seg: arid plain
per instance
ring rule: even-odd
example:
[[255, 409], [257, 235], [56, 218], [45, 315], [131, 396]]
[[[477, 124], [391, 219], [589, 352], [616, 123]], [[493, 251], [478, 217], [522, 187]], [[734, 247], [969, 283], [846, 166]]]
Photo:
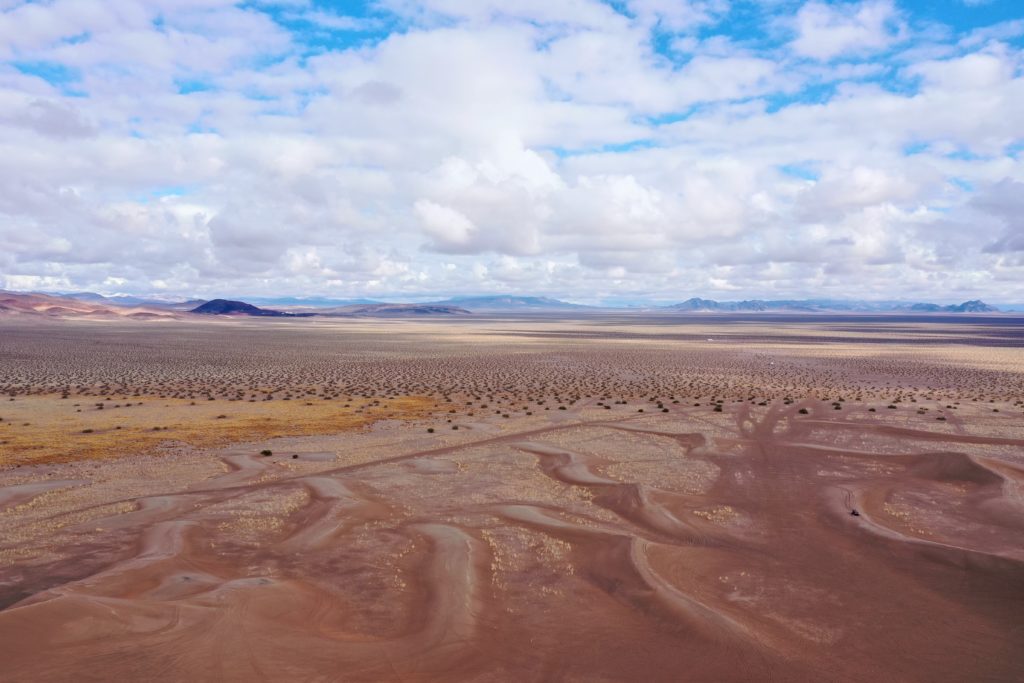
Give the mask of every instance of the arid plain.
[[1008, 317], [764, 316], [594, 316], [572, 320], [551, 317], [433, 320], [0, 321], [0, 679], [6, 681], [337, 680], [598, 681], [643, 680], [1020, 681], [1024, 670], [1024, 319]]

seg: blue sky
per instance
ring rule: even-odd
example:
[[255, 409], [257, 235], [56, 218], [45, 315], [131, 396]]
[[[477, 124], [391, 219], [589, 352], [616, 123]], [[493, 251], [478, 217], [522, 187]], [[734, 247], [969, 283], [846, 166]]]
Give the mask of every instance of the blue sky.
[[173, 0], [0, 0], [0, 286], [13, 289], [88, 290], [164, 295], [311, 295], [419, 298], [439, 294], [505, 292], [554, 295], [578, 301], [772, 297], [1024, 301], [1024, 169], [1024, 6], [1013, 0], [866, 0], [853, 2], [712, 0], [450, 0], [357, 2]]

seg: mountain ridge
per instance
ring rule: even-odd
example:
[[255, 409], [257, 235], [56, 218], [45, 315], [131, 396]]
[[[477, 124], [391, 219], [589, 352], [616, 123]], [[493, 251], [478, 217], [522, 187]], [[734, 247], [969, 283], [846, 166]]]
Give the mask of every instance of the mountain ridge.
[[[123, 315], [127, 312], [141, 316], [154, 314], [158, 311], [224, 315], [248, 315], [258, 317], [447, 315], [494, 312], [544, 313], [571, 312], [704, 313], [885, 313], [925, 314], [981, 314], [1019, 311], [1020, 307], [1008, 306], [1002, 309], [977, 299], [951, 304], [921, 302], [814, 299], [749, 299], [725, 301], [694, 296], [679, 303], [593, 306], [573, 303], [545, 296], [495, 295], [466, 295], [433, 301], [405, 303], [385, 302], [367, 299], [336, 299], [325, 297], [256, 297], [249, 301], [219, 298], [207, 301], [201, 299], [173, 302], [121, 294], [109, 296], [88, 292], [50, 294], [34, 292], [7, 292], [10, 297], [38, 297], [33, 305], [8, 304], [7, 311], [50, 310], [50, 317], [60, 315], [59, 308], [68, 308], [67, 315], [83, 315], [88, 310], [90, 315]], [[263, 308], [263, 301], [279, 301], [283, 303], [272, 308]]]
[[469, 315], [470, 311], [456, 306], [433, 304], [383, 303], [359, 304], [330, 308], [298, 308], [292, 311], [284, 311], [262, 308], [243, 301], [220, 299], [214, 299], [193, 309], [190, 313], [207, 315], [265, 317], [386, 317], [444, 315]]
[[571, 310], [594, 309], [598, 307], [575, 304], [544, 296], [494, 295], [473, 295], [469, 296], [458, 296], [430, 303], [437, 305], [450, 305], [480, 310]]
[[971, 300], [956, 304], [944, 305], [929, 303], [915, 303], [911, 304], [849, 301], [803, 300], [763, 300], [759, 299], [735, 301], [721, 301], [693, 297], [680, 303], [657, 307], [662, 310], [669, 310], [681, 312], [770, 312], [774, 311], [811, 313], [818, 312], [872, 312], [937, 313], [990, 313], [999, 312], [998, 308], [989, 305], [980, 300]]
[[326, 309], [314, 309], [311, 314], [324, 317], [330, 316], [347, 317], [355, 316], [360, 317], [424, 316], [429, 315], [468, 315], [472, 312], [459, 306], [430, 303], [419, 304], [413, 303], [374, 303], [352, 305]]
[[177, 311], [152, 307], [105, 304], [46, 294], [14, 292], [0, 290], [0, 315], [41, 317], [54, 319], [69, 318], [125, 319], [142, 320], [171, 320], [180, 318]]

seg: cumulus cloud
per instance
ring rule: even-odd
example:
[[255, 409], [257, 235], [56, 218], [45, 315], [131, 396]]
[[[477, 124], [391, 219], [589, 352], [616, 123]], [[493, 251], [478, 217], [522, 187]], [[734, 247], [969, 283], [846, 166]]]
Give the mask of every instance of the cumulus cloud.
[[415, 209], [422, 222], [425, 232], [435, 239], [435, 243], [439, 249], [446, 251], [458, 251], [466, 249], [474, 250], [472, 246], [472, 241], [479, 229], [467, 216], [455, 209], [424, 199], [420, 199], [415, 202]]
[[796, 16], [795, 25], [797, 36], [790, 45], [797, 54], [825, 61], [849, 53], [863, 53], [884, 49], [893, 43], [899, 35], [899, 16], [892, 0], [865, 0], [861, 2], [842, 2], [834, 4], [812, 0], [801, 7]]
[[992, 254], [1024, 254], [1024, 182], [1004, 180], [985, 189], [970, 201], [969, 208], [978, 212], [982, 218], [998, 225], [1002, 228], [993, 242], [985, 245], [984, 252]]
[[189, 295], [304, 293], [393, 296], [513, 290], [587, 300], [727, 295], [1024, 298], [1024, 240], [1021, 236], [1024, 82], [1019, 20], [961, 30], [952, 14], [944, 28], [897, 1], [805, 2], [787, 19], [785, 3], [730, 3], [723, 0], [536, 1], [386, 0], [363, 12], [330, 11], [313, 2], [213, 0], [57, 0], [47, 3], [12, 1], [0, 6], [0, 286]]
[[628, 4], [629, 9], [642, 24], [654, 26], [664, 30], [685, 31], [717, 22], [726, 14], [729, 8], [729, 0], [632, 0]]

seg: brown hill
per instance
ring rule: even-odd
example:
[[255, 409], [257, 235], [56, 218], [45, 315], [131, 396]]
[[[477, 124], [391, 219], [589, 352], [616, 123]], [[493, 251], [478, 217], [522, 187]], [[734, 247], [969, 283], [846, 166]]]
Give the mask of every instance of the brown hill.
[[152, 320], [164, 320], [176, 319], [181, 316], [171, 311], [145, 307], [131, 307], [107, 305], [67, 298], [34, 293], [30, 294], [4, 291], [0, 290], [0, 316], [30, 316], [59, 319], [68, 318], [98, 318]]

